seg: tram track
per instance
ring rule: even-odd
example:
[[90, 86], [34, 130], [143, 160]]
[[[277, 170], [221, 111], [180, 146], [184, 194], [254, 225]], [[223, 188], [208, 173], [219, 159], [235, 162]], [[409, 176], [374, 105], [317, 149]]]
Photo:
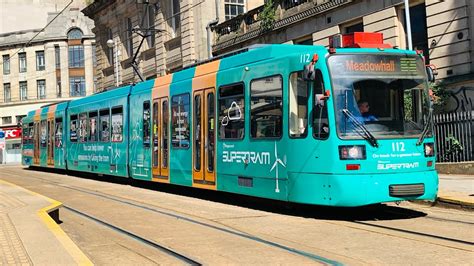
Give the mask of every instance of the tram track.
[[[58, 182], [52, 181], [37, 177], [31, 177], [46, 183], [81, 192], [115, 201], [120, 203], [150, 211], [196, 224], [245, 238], [275, 247], [282, 249], [289, 252], [310, 258], [313, 260], [336, 266], [339, 263], [304, 251], [298, 250], [270, 241], [251, 235], [246, 232], [219, 222], [218, 221], [210, 220], [204, 217], [196, 216], [196, 218], [207, 220], [218, 224], [227, 228], [204, 223], [195, 219], [189, 218], [189, 214], [185, 213], [181, 215], [158, 209], [157, 208], [163, 209], [155, 205], [119, 196], [96, 191], [80, 187], [76, 187], [69, 185], [64, 185]], [[327, 222], [336, 225], [348, 227], [354, 229], [367, 231], [374, 233], [386, 235], [394, 237], [407, 239], [460, 250], [473, 252], [469, 249], [451, 245], [438, 241], [445, 241], [458, 244], [472, 246], [474, 243], [469, 241], [421, 232], [419, 232], [407, 229], [375, 224], [368, 222], [352, 220], [346, 220], [345, 222], [357, 224], [359, 226], [352, 226], [337, 222]], [[428, 218], [434, 220], [445, 220], [448, 222], [460, 222], [469, 225], [472, 223], [439, 218], [427, 217], [422, 217], [422, 219]], [[377, 230], [371, 230], [360, 226], [377, 228]], [[405, 234], [415, 236], [415, 238], [405, 236], [399, 234]], [[428, 241], [426, 239], [436, 239], [438, 242]], [[388, 233], [390, 232], [397, 232], [398, 234]], [[419, 236], [425, 238], [420, 240]]]
[[151, 247], [160, 251], [189, 265], [198, 266], [203, 264], [198, 261], [176, 251], [159, 244], [153, 241], [140, 236], [132, 232], [118, 226], [112, 224], [102, 219], [100, 219], [67, 205], [62, 204], [64, 208], [68, 211], [106, 227], [112, 230], [135, 240], [147, 246]]
[[[316, 262], [327, 265], [342, 265], [342, 263], [308, 252], [294, 248], [255, 236], [247, 233], [243, 231], [232, 228], [221, 223], [213, 222], [220, 226], [205, 223], [189, 217], [189, 214], [184, 214], [182, 215], [169, 212], [171, 211], [159, 210], [160, 207], [148, 203], [142, 202], [132, 199], [96, 191], [84, 188], [77, 187], [69, 185], [63, 185], [62, 183], [48, 180], [43, 178], [29, 176], [29, 178], [33, 178], [48, 184], [98, 197], [134, 207], [162, 215], [177, 219], [208, 228], [256, 242], [291, 253], [296, 255], [301, 256]], [[120, 231], [120, 228], [99, 219], [78, 210], [76, 214], [82, 213], [83, 216], [100, 223], [105, 222], [102, 224]], [[214, 221], [198, 216], [197, 218], [212, 222]], [[67, 210], [74, 212], [72, 207], [66, 207]]]

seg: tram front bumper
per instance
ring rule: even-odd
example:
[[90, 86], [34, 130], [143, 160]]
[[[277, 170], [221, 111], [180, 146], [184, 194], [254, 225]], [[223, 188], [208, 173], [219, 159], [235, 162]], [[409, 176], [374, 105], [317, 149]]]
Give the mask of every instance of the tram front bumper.
[[354, 207], [384, 202], [389, 202], [405, 200], [435, 200], [438, 189], [438, 178], [437, 171], [433, 171], [406, 173], [380, 174], [342, 174], [338, 175], [334, 174], [312, 174], [308, 173], [290, 174], [289, 183], [289, 201], [308, 204]]

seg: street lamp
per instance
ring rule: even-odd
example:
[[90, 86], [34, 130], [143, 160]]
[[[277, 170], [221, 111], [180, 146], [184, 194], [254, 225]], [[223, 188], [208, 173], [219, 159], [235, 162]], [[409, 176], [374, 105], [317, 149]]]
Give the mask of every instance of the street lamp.
[[119, 64], [118, 65], [119, 61], [118, 57], [119, 55], [119, 51], [117, 48], [117, 44], [115, 40], [110, 39], [108, 40], [107, 41], [107, 46], [112, 49], [114, 58], [113, 61], [114, 68], [115, 82], [115, 86], [118, 87], [119, 85], [119, 69], [120, 71]]

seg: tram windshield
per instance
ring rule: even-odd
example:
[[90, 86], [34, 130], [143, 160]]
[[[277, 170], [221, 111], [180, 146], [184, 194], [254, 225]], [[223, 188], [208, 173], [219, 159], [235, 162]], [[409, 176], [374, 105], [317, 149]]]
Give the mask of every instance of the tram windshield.
[[404, 137], [419, 137], [430, 133], [429, 118], [429, 109], [430, 105], [427, 86], [425, 68], [422, 60], [419, 56], [407, 55], [342, 54], [329, 57], [328, 61], [333, 85], [336, 112], [337, 132], [341, 138], [350, 139], [363, 137], [371, 141], [376, 139]]

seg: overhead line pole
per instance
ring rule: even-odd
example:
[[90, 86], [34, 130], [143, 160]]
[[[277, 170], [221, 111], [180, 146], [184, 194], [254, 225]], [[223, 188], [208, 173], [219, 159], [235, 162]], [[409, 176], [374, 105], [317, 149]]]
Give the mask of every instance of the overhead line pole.
[[409, 0], [404, 0], [405, 10], [405, 19], [407, 31], [406, 33], [408, 38], [408, 48], [409, 50], [413, 50], [412, 43], [411, 26], [410, 14], [409, 7]]

